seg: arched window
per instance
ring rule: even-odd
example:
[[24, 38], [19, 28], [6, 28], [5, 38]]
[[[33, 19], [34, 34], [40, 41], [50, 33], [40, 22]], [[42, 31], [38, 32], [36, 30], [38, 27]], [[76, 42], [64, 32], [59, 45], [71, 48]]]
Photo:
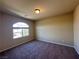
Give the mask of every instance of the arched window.
[[29, 36], [29, 25], [26, 23], [22, 22], [18, 22], [14, 24], [13, 25], [13, 39], [24, 37]]

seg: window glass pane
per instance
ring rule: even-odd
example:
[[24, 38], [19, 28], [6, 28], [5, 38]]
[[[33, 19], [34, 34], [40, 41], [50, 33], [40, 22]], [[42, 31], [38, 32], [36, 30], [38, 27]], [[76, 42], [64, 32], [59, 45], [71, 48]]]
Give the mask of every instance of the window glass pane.
[[13, 29], [13, 38], [18, 38], [22, 37], [22, 29]]
[[25, 23], [21, 22], [17, 22], [19, 23], [16, 23], [12, 26], [15, 27], [29, 27], [29, 25]]
[[19, 38], [27, 36], [29, 36], [29, 25], [26, 23], [20, 22], [16, 22], [18, 23], [13, 24], [13, 39]]
[[26, 36], [30, 35], [29, 34], [29, 29], [23, 29], [23, 37]]

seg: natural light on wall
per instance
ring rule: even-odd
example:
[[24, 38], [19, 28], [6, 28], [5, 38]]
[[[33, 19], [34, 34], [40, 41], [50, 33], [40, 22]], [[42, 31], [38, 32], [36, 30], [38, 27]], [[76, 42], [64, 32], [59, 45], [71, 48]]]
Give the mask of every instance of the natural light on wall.
[[18, 22], [14, 24], [13, 25], [13, 39], [24, 37], [29, 36], [29, 25], [26, 23], [22, 22]]

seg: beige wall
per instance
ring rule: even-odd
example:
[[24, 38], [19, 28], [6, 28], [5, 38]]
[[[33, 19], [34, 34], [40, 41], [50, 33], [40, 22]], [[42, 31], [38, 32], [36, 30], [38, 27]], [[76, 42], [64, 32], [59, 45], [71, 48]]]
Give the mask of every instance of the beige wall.
[[63, 15], [60, 16], [52, 17], [44, 19], [42, 19], [38, 21], [36, 21], [36, 31], [37, 39], [40, 40], [53, 43], [65, 45], [69, 46], [73, 46], [74, 45], [73, 41], [74, 43], [73, 36], [73, 14], [71, 13]]
[[[5, 13], [2, 13], [1, 18], [0, 16], [0, 20], [1, 24], [0, 22], [0, 28], [3, 28], [1, 29], [3, 30], [0, 29], [0, 52], [5, 50], [16, 46], [29, 41], [34, 39], [34, 25], [33, 21], [32, 21], [25, 19], [17, 17], [12, 16]], [[30, 28], [30, 35], [27, 37], [17, 39], [13, 39], [13, 35], [12, 28], [13, 30], [12, 25], [17, 22], [25, 22], [29, 24]], [[1, 32], [2, 32], [2, 33], [1, 34]]]
[[79, 5], [78, 5], [75, 11], [74, 16], [74, 42], [75, 48], [79, 54]]
[[2, 38], [2, 27], [1, 24], [2, 26], [1, 19], [1, 12], [0, 15], [0, 46], [1, 48]]

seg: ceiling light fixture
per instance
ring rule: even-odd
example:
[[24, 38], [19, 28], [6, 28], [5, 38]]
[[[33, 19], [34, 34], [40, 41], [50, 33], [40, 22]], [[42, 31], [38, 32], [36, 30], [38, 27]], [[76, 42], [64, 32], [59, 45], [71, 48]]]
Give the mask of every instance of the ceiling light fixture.
[[41, 13], [40, 12], [40, 9], [36, 9], [33, 11], [37, 14]]

